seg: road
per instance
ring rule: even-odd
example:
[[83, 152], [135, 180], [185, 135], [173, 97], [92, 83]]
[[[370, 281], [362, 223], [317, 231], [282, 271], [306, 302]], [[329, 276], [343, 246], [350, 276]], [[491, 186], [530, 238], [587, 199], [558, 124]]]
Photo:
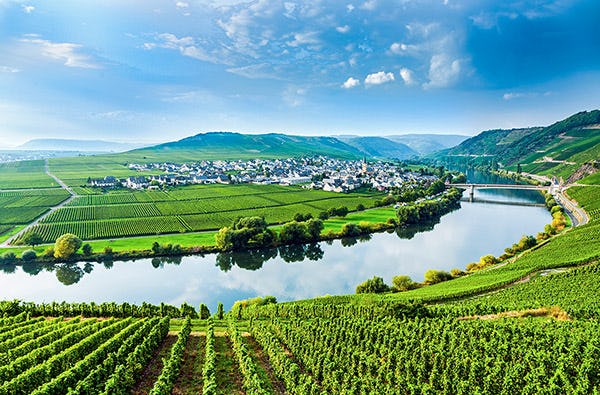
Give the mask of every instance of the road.
[[20, 231], [4, 242], [0, 244], [0, 248], [8, 248], [13, 241], [18, 239], [22, 235], [34, 226], [40, 223], [44, 219], [52, 213], [70, 202], [77, 196], [73, 190], [60, 179], [50, 172], [49, 169], [48, 161], [46, 158], [45, 163], [45, 171], [47, 175], [51, 177], [64, 189], [70, 194], [69, 198], [68, 198], [59, 204], [51, 208], [45, 213], [39, 217]]
[[584, 225], [589, 222], [589, 218], [586, 212], [573, 201], [570, 199], [566, 193], [566, 189], [570, 186], [566, 186], [558, 188], [554, 195], [559, 204], [564, 208], [566, 213], [571, 220], [573, 227]]

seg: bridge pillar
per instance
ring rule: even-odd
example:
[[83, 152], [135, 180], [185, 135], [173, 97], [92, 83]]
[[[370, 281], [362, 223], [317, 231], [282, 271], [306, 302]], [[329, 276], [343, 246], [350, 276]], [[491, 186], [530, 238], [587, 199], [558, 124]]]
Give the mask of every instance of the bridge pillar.
[[470, 192], [469, 190], [470, 198], [472, 199], [474, 195], [474, 193], [475, 185], [471, 184], [470, 187]]

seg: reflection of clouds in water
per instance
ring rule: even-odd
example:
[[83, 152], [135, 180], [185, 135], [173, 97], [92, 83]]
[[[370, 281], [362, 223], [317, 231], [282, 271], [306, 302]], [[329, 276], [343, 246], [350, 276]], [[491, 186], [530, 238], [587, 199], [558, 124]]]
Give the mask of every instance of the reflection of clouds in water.
[[100, 264], [94, 264], [94, 269], [77, 283], [65, 286], [58, 282], [55, 272], [43, 271], [36, 276], [30, 276], [19, 268], [12, 274], [0, 273], [0, 298], [6, 300], [17, 298], [28, 301], [107, 301], [141, 303], [145, 301], [157, 304], [163, 301], [177, 305], [186, 302], [197, 308], [199, 303], [206, 303], [212, 312], [220, 301], [228, 308], [237, 300], [257, 296], [273, 295], [282, 301], [315, 297], [320, 295], [353, 293], [357, 284], [377, 274], [390, 284], [393, 276], [400, 274], [410, 275], [415, 281], [421, 281], [425, 271], [431, 268], [449, 270], [455, 267], [464, 268], [466, 264], [488, 253], [499, 255], [505, 248], [518, 241], [522, 234], [536, 234], [551, 218], [543, 208], [473, 204], [463, 204], [463, 209], [447, 214], [432, 231], [415, 234], [411, 240], [397, 238], [395, 233], [374, 234], [371, 241], [357, 243], [351, 247], [343, 247], [339, 239], [330, 244], [320, 243], [325, 255], [319, 262], [306, 259], [301, 262], [287, 263], [279, 256], [264, 263], [261, 269], [253, 271], [234, 266], [226, 273], [216, 266], [216, 255], [184, 257], [180, 265], [166, 263], [156, 270], [148, 259], [131, 262], [116, 262], [111, 270]]

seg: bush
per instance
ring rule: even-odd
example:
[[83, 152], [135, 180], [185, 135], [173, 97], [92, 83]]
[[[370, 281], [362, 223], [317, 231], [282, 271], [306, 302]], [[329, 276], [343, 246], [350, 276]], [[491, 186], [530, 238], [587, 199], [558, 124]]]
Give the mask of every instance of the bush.
[[413, 281], [409, 276], [405, 275], [399, 275], [393, 277], [392, 282], [393, 286], [393, 290], [398, 292], [402, 292], [410, 290], [417, 288], [419, 284]]
[[85, 243], [82, 247], [82, 251], [84, 256], [88, 256], [92, 255], [93, 250], [91, 245], [89, 243]]
[[359, 203], [356, 207], [357, 212], [358, 211], [362, 211], [365, 210], [365, 206], [361, 203]]
[[347, 237], [357, 236], [363, 233], [362, 229], [356, 224], [354, 223], [347, 223], [342, 226], [341, 233], [341, 235]]
[[451, 274], [445, 271], [431, 269], [426, 272], [424, 276], [426, 285], [427, 284], [434, 284], [450, 280], [453, 278]]
[[450, 271], [451, 276], [454, 278], [460, 277], [466, 275], [466, 272], [462, 271], [461, 269], [455, 268]]
[[27, 261], [27, 262], [35, 260], [37, 257], [37, 253], [33, 250], [27, 250], [22, 253], [21, 258], [23, 261]]
[[356, 287], [356, 294], [367, 293], [383, 293], [389, 291], [389, 286], [385, 284], [382, 278], [375, 275], [372, 279], [367, 280]]

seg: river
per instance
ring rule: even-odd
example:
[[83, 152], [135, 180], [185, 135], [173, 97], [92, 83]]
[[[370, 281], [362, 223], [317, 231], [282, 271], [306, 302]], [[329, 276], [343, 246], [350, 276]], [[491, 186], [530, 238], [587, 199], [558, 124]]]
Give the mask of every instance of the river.
[[[424, 273], [429, 269], [450, 270], [454, 268], [461, 268], [487, 254], [500, 255], [505, 248], [518, 241], [522, 235], [535, 235], [552, 219], [546, 209], [541, 207], [510, 205], [505, 203], [544, 203], [541, 193], [534, 191], [500, 190], [476, 190], [473, 202], [461, 201], [461, 208], [442, 217], [438, 223], [391, 233], [379, 233], [363, 239], [350, 239], [247, 253], [194, 256], [166, 260], [152, 259], [107, 263], [83, 263], [53, 267], [30, 265], [23, 267], [3, 267], [0, 273], [0, 300], [17, 299], [36, 302], [66, 301], [71, 302], [126, 302], [139, 304], [145, 301], [156, 304], [164, 302], [176, 305], [186, 302], [196, 306], [203, 302], [214, 312], [219, 301], [228, 309], [237, 300], [258, 296], [273, 295], [280, 301], [310, 298], [322, 295], [354, 293], [357, 284], [376, 275], [390, 283], [393, 276], [400, 274], [410, 275], [415, 281], [422, 281]], [[489, 176], [473, 173], [468, 175], [470, 182], [507, 182]], [[487, 201], [497, 201], [505, 204], [494, 204]], [[478, 198], [487, 202], [477, 202]]]

